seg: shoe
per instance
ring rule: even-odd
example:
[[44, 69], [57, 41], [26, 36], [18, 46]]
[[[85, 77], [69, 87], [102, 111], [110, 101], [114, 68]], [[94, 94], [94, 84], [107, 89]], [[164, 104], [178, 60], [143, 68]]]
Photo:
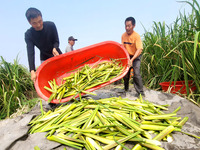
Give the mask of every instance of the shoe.
[[140, 97], [141, 94], [142, 98], [145, 98], [145, 94], [143, 93], [138, 93], [134, 95], [136, 96], [135, 97], [141, 98]]
[[48, 104], [53, 111], [57, 106], [57, 104], [51, 103]]
[[127, 87], [124, 88], [125, 92], [128, 92], [129, 90], [129, 88], [125, 88]]
[[142, 97], [145, 97], [145, 94], [143, 93], [141, 93]]

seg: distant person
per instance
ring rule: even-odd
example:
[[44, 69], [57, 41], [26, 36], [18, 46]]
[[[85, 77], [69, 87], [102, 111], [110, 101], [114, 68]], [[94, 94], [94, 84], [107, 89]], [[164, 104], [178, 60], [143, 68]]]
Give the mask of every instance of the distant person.
[[[123, 45], [128, 52], [130, 57], [130, 64], [133, 68], [133, 76], [134, 86], [137, 93], [137, 98], [140, 94], [143, 96], [145, 96], [143, 89], [143, 85], [142, 78], [140, 74], [141, 55], [143, 48], [143, 47], [140, 35], [136, 32], [134, 31], [135, 25], [135, 19], [132, 17], [128, 17], [125, 21], [125, 28], [126, 32], [122, 34], [121, 40]], [[124, 87], [125, 91], [128, 91], [129, 89], [129, 81], [131, 68], [130, 68], [127, 74], [123, 79], [124, 79]]]
[[40, 51], [40, 57], [41, 63], [47, 59], [58, 55], [63, 53], [61, 51], [59, 48], [59, 40], [57, 30], [55, 25], [53, 22], [47, 21], [43, 22], [42, 15], [40, 11], [38, 9], [34, 8], [29, 8], [26, 12], [26, 14], [25, 14], [28, 21], [32, 27], [25, 32], [25, 40], [27, 47], [27, 51], [28, 57], [29, 67], [31, 74], [31, 79], [35, 82], [36, 77], [35, 58], [35, 45]]
[[77, 41], [77, 39], [76, 39], [72, 36], [71, 35], [68, 39], [68, 44], [65, 50], [65, 52], [69, 52], [74, 50], [73, 47], [75, 43], [75, 41]]

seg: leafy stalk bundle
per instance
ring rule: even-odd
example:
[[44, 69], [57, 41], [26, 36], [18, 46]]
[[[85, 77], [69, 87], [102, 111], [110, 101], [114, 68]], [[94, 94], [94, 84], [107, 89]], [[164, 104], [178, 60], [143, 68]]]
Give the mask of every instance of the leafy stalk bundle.
[[114, 148], [119, 149], [123, 148], [127, 149], [126, 144], [131, 141], [134, 150], [141, 148], [146, 148], [162, 150], [160, 141], [167, 140], [171, 133], [176, 131], [180, 133], [182, 127], [188, 118], [186, 117], [180, 121], [181, 118], [176, 116], [176, 113], [180, 108], [168, 114], [163, 112], [162, 110], [168, 110], [167, 106], [163, 106], [151, 103], [142, 99], [130, 100], [126, 98], [122, 99], [121, 97], [114, 97], [110, 98], [96, 100], [90, 99], [82, 99], [82, 101], [76, 102], [59, 107], [52, 111], [44, 112], [42, 113], [30, 122], [31, 128], [29, 131], [32, 134], [38, 132], [47, 132], [47, 139], [61, 143], [81, 150], [84, 146], [88, 150], [95, 149], [102, 150], [106, 150]]
[[73, 73], [69, 76], [63, 78], [61, 85], [57, 85], [55, 79], [52, 80], [48, 82], [50, 87], [50, 88], [46, 86], [44, 88], [53, 94], [50, 95], [48, 102], [51, 102], [51, 100], [56, 99], [60, 100], [64, 98], [82, 93], [89, 94], [86, 90], [101, 84], [109, 81], [115, 77], [121, 74], [123, 68], [119, 61], [118, 62], [113, 60], [114, 61], [105, 61], [98, 64], [94, 64], [93, 66], [86, 65], [82, 68], [77, 71], [78, 72]]

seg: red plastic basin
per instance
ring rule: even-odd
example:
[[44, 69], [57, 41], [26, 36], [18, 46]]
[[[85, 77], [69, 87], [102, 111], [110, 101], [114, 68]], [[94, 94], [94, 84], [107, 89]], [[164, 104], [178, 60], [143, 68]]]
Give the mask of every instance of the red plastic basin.
[[[103, 42], [86, 47], [70, 52], [54, 57], [50, 58], [41, 64], [37, 70], [37, 76], [35, 84], [35, 87], [36, 91], [40, 97], [46, 101], [48, 101], [49, 96], [50, 98], [51, 93], [45, 89], [44, 90], [44, 86], [50, 87], [48, 83], [49, 80], [55, 79], [58, 85], [62, 84], [61, 83], [62, 78], [65, 77], [69, 76], [72, 72], [76, 72], [78, 68], [79, 68], [87, 64], [91, 65], [97, 62], [101, 58], [101, 62], [104, 61], [110, 61], [110, 58], [116, 59], [120, 59], [121, 63], [122, 63], [123, 69], [122, 73], [118, 76], [107, 82], [87, 90], [87, 91], [91, 92], [95, 90], [105, 86], [120, 79], [124, 76], [125, 76], [129, 69], [128, 64], [129, 60], [129, 56], [127, 52], [123, 47], [122, 45], [116, 42], [112, 41], [107, 41]], [[69, 101], [72, 97], [72, 96], [65, 98], [60, 101], [61, 103]], [[59, 103], [59, 100], [55, 99], [50, 102], [53, 103]]]
[[[174, 93], [174, 94], [178, 92], [182, 94], [186, 94], [187, 93], [185, 83], [185, 81], [176, 81], [174, 86], [174, 81], [172, 81], [170, 86], [170, 82], [163, 82], [158, 84], [161, 85], [162, 89], [164, 92], [169, 91], [171, 92], [169, 93]], [[192, 82], [194, 81], [188, 81], [189, 88], [193, 91], [197, 90], [196, 89], [196, 87], [194, 83]]]

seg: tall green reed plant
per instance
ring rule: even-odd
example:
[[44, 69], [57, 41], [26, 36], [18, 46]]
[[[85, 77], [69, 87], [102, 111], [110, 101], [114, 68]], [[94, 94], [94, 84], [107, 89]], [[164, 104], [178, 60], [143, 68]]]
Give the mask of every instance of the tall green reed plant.
[[[199, 4], [197, 0], [193, 0], [192, 2], [186, 1], [180, 1], [189, 4], [192, 8], [192, 14], [189, 16], [187, 21], [189, 22], [190, 27], [191, 27], [189, 31], [193, 33], [192, 39], [192, 43], [191, 41], [186, 44], [186, 51], [182, 51], [184, 52], [185, 59], [186, 69], [184, 69], [184, 72], [187, 72], [185, 76], [185, 80], [187, 79], [187, 75], [191, 76], [195, 83], [197, 88], [197, 101], [200, 102], [200, 58], [200, 39], [199, 35], [200, 31], [200, 8]], [[189, 95], [189, 91], [187, 88], [187, 95]]]
[[184, 14], [180, 14], [171, 26], [167, 26], [164, 22], [162, 23], [158, 22], [158, 23], [154, 22], [153, 27], [153, 32], [145, 32], [143, 39], [144, 47], [142, 65], [142, 73], [146, 86], [155, 89], [160, 89], [159, 83], [166, 81], [172, 81], [185, 80], [186, 85], [187, 89], [187, 96], [189, 96], [189, 91], [188, 80], [193, 80], [198, 90], [193, 95], [196, 101], [200, 102], [199, 96], [200, 92], [200, 59], [199, 61], [200, 55], [200, 32], [200, 21], [199, 23], [200, 17], [200, 8], [198, 2], [195, 0], [193, 0], [193, 3], [186, 1], [181, 1], [189, 4], [193, 8], [192, 13], [187, 16]]
[[27, 69], [18, 63], [18, 59], [14, 60], [14, 64], [5, 61], [3, 57], [1, 55], [0, 68], [0, 116], [0, 120], [10, 116], [12, 114], [19, 108], [20, 108], [24, 105], [26, 105], [30, 102], [27, 101], [34, 96], [31, 95], [31, 91], [34, 91], [34, 88], [33, 83], [30, 78], [30, 74]]
[[146, 32], [144, 35], [144, 39], [143, 41], [144, 45], [143, 60], [142, 67], [142, 71], [143, 77], [146, 82], [145, 84], [149, 87], [154, 89], [159, 87], [159, 83], [166, 80], [169, 80], [172, 72], [172, 67], [171, 67], [175, 58], [171, 57], [172, 56], [164, 57], [167, 53], [169, 49], [174, 46], [172, 44], [170, 41], [169, 34], [168, 36], [167, 32], [169, 29], [169, 27], [165, 25], [165, 22], [162, 23], [158, 22], [159, 23], [154, 22], [153, 28], [153, 32]]

